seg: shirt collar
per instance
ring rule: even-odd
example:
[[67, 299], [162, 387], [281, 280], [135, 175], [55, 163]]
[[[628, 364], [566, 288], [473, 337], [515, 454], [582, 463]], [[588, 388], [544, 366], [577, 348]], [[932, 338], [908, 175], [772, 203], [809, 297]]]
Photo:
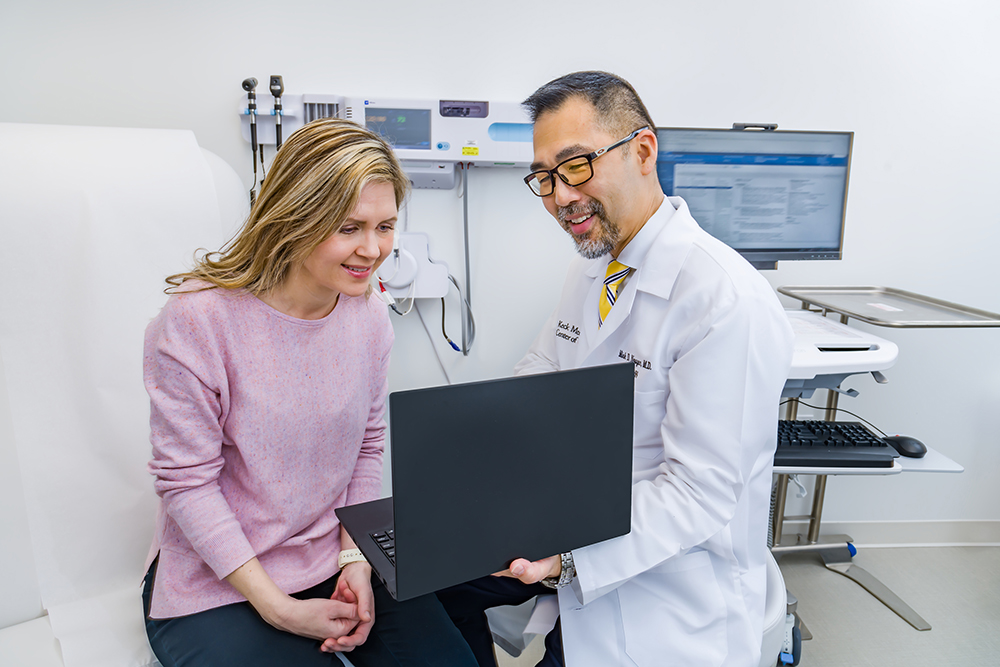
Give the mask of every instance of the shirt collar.
[[652, 261], [647, 261], [636, 271], [637, 289], [668, 300], [678, 276], [694, 244], [705, 234], [691, 216], [686, 203], [680, 197], [669, 197], [660, 210], [670, 207], [670, 225], [661, 225], [659, 234], [649, 242], [646, 253], [653, 253]]
[[637, 269], [641, 266], [646, 257], [653, 242], [659, 235], [675, 212], [674, 207], [665, 196], [655, 213], [647, 220], [618, 256], [617, 260], [630, 268]]

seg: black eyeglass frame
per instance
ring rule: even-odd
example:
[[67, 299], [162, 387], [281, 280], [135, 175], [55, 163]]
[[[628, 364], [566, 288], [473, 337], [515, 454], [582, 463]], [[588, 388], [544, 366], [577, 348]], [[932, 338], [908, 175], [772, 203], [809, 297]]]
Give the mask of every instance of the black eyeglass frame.
[[[588, 154], [578, 155], [570, 157], [556, 165], [553, 169], [533, 171], [523, 179], [533, 194], [539, 197], [551, 196], [555, 190], [555, 179], [557, 175], [567, 186], [577, 187], [591, 180], [594, 176], [593, 161], [610, 151], [629, 142], [645, 130], [652, 129], [648, 126], [643, 126], [624, 138], [607, 146], [598, 149]], [[585, 158], [588, 164], [590, 175], [582, 181], [575, 183], [570, 183], [568, 178], [558, 171], [566, 163]], [[531, 180], [537, 180], [540, 184], [541, 180], [535, 177], [541, 174], [546, 174], [550, 177], [552, 185], [549, 193], [541, 194], [532, 187]]]

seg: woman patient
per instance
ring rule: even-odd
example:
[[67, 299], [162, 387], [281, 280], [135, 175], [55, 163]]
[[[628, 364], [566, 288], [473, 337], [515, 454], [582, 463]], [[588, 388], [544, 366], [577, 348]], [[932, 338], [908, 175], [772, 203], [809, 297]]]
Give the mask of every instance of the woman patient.
[[379, 136], [349, 121], [328, 119], [312, 122], [293, 134], [279, 151], [243, 228], [221, 251], [204, 255], [191, 271], [168, 277], [170, 300], [145, 332], [144, 379], [151, 403], [152, 472], [161, 502], [143, 593], [147, 633], [154, 652], [164, 666], [340, 665], [335, 653], [350, 651], [354, 665], [476, 665], [470, 650], [433, 595], [402, 603], [392, 600], [335, 516], [334, 509], [380, 497], [388, 364], [393, 337], [385, 305], [371, 294], [370, 278], [391, 250], [398, 209], [409, 183], [391, 149]]

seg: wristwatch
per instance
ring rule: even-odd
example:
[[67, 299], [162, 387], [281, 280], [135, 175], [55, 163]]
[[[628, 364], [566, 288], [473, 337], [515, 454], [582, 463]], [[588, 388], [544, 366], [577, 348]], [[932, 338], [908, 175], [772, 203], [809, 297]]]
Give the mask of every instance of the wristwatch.
[[558, 589], [565, 587], [575, 578], [576, 572], [573, 557], [571, 552], [560, 553], [561, 563], [561, 573], [559, 577], [550, 577], [542, 579], [539, 583], [549, 588]]

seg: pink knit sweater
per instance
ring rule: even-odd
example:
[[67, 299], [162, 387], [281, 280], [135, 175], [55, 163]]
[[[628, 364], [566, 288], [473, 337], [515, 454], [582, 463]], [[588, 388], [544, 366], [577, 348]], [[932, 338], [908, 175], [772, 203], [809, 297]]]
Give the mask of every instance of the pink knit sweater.
[[178, 617], [245, 599], [223, 579], [255, 555], [281, 590], [295, 593], [336, 574], [341, 532], [333, 509], [380, 497], [387, 371], [393, 336], [385, 305], [377, 299], [341, 297], [336, 309], [322, 320], [301, 320], [282, 314], [243, 290], [214, 289], [173, 295], [145, 334], [144, 380], [151, 402], [151, 440], [153, 457], [148, 467], [161, 500], [156, 531], [146, 567], [159, 552], [151, 609], [152, 618]]

